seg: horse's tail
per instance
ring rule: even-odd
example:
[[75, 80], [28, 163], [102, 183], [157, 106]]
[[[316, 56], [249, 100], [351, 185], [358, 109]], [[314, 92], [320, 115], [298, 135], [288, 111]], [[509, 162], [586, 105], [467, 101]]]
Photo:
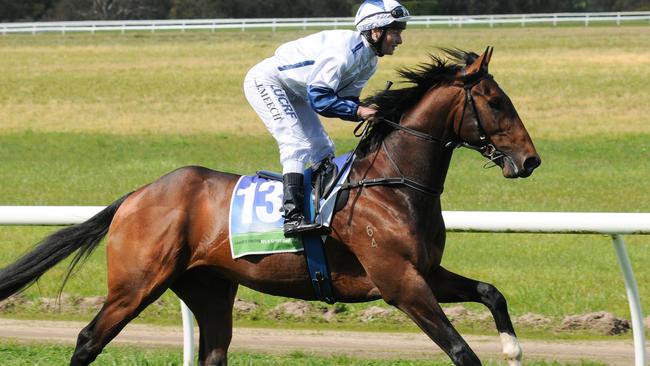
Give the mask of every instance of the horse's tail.
[[42, 240], [36, 247], [12, 264], [0, 270], [0, 302], [13, 294], [24, 290], [35, 282], [48, 270], [74, 252], [78, 251], [69, 265], [61, 290], [69, 278], [74, 268], [89, 256], [99, 244], [101, 240], [107, 233], [117, 209], [132, 192], [117, 200], [85, 222], [60, 230]]

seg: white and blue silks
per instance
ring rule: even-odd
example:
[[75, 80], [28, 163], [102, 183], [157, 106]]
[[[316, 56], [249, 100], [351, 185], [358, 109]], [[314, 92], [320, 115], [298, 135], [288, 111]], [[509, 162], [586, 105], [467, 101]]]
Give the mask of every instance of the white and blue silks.
[[274, 56], [263, 61], [252, 68], [245, 77], [244, 88], [247, 99], [278, 143], [280, 150], [280, 158], [283, 168], [283, 173], [302, 173], [306, 164], [310, 162], [315, 163], [334, 153], [334, 145], [322, 126], [317, 114], [327, 117], [333, 117], [351, 121], [358, 121], [357, 113], [360, 93], [376, 70], [377, 64], [377, 57], [365, 39], [359, 32], [344, 30], [333, 30], [321, 32], [281, 45], [276, 51]]

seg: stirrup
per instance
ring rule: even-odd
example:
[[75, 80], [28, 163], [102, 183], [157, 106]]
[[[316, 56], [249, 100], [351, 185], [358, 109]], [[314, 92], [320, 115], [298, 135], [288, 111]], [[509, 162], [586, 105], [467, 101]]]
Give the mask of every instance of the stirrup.
[[307, 233], [311, 235], [323, 235], [330, 234], [332, 230], [328, 227], [317, 223], [306, 223], [304, 219], [297, 222], [285, 222], [284, 227], [284, 237], [295, 237]]

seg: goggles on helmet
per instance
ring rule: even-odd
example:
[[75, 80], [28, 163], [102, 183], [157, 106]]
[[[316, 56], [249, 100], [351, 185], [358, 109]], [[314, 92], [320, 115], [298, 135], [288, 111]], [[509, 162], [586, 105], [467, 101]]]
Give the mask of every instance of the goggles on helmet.
[[410, 16], [410, 14], [406, 8], [400, 5], [394, 8], [390, 11], [390, 13], [392, 17], [397, 19]]
[[394, 8], [390, 11], [379, 12], [371, 14], [368, 15], [360, 19], [357, 23], [358, 24], [362, 22], [364, 20], [368, 18], [376, 16], [382, 14], [389, 14], [395, 19], [399, 19], [407, 17], [410, 17], [410, 14], [406, 8], [400, 5]]

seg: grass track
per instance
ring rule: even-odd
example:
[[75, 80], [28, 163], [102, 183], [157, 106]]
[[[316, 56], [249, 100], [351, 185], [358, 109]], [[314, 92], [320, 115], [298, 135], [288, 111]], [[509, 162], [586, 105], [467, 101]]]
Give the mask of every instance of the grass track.
[[[412, 360], [373, 360], [361, 359], [343, 355], [326, 357], [300, 352], [294, 352], [282, 355], [272, 355], [238, 352], [234, 352], [229, 355], [229, 365], [236, 366], [340, 366], [438, 366], [449, 365], [449, 362], [442, 359]], [[131, 346], [109, 346], [98, 358], [94, 365], [112, 365], [167, 366], [182, 365], [181, 349], [173, 347], [151, 347], [143, 348]], [[0, 342], [0, 355], [4, 366], [17, 366], [62, 365], [67, 363], [74, 347], [61, 345], [44, 345], [7, 342]], [[526, 362], [530, 366], [598, 366], [602, 364], [593, 362], [570, 363], [544, 362]], [[487, 361], [486, 366], [500, 365], [503, 363]]]
[[[287, 31], [274, 33], [250, 32], [68, 35], [0, 36], [0, 124], [0, 205], [103, 205], [179, 166], [193, 164], [239, 173], [251, 173], [260, 168], [278, 169], [276, 147], [244, 100], [241, 84], [246, 71], [253, 63], [271, 54], [276, 45], [306, 32]], [[650, 211], [648, 176], [650, 169], [650, 82], [650, 34], [646, 26], [577, 28], [409, 29], [395, 57], [381, 59], [380, 69], [367, 90], [381, 89], [386, 79], [398, 80], [394, 68], [415, 65], [441, 45], [481, 51], [488, 43], [496, 48], [490, 70], [513, 100], [532, 135], [544, 161], [542, 166], [529, 180], [505, 181], [496, 170], [482, 170], [482, 159], [472, 152], [457, 151], [442, 200], [446, 210]], [[515, 316], [531, 312], [555, 316], [606, 309], [624, 317], [628, 310], [619, 270], [608, 238], [596, 236], [451, 234], [444, 262], [445, 266], [469, 276], [491, 281], [505, 293]], [[105, 260], [102, 247], [69, 284], [65, 291], [79, 297], [105, 294]], [[5, 265], [53, 228], [0, 227], [0, 265]], [[645, 309], [650, 308], [649, 241], [647, 237], [628, 238], [629, 249]], [[338, 121], [325, 121], [341, 152], [353, 148], [352, 124]], [[146, 311], [144, 321], [178, 322], [176, 299], [167, 294], [164, 306]], [[56, 294], [64, 268], [62, 264], [26, 294], [32, 298]], [[269, 308], [284, 300], [242, 290], [239, 294]], [[52, 317], [34, 310], [27, 317]], [[353, 310], [369, 305], [350, 305]]]

